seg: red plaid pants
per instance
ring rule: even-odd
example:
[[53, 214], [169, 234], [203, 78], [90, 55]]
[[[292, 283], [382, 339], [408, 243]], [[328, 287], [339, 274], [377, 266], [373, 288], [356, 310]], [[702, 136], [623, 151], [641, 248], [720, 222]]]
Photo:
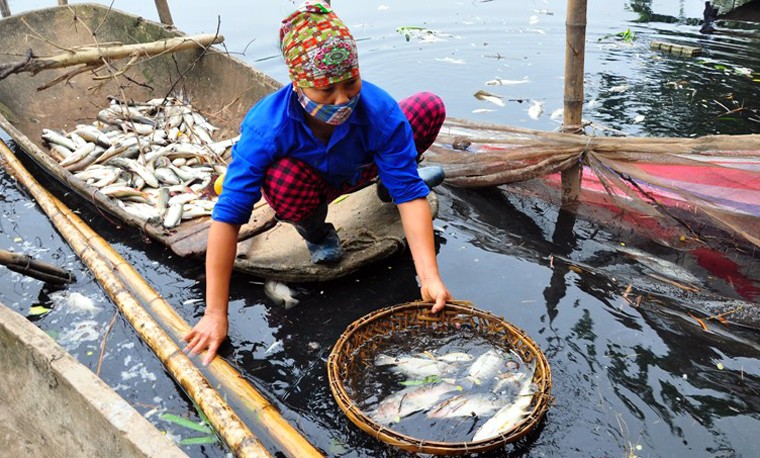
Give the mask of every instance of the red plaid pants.
[[[377, 175], [377, 169], [374, 164], [365, 168], [356, 184], [336, 187], [327, 182], [321, 174], [310, 166], [297, 159], [286, 157], [275, 162], [267, 171], [262, 188], [263, 195], [268, 203], [276, 212], [278, 219], [295, 223], [303, 221], [315, 214], [320, 206], [333, 200], [339, 196], [356, 191], [370, 184]], [[409, 121], [413, 131], [415, 146], [419, 156], [430, 147], [435, 140], [445, 119], [445, 107], [442, 100], [437, 95], [427, 92], [420, 92], [400, 101], [399, 105]]]

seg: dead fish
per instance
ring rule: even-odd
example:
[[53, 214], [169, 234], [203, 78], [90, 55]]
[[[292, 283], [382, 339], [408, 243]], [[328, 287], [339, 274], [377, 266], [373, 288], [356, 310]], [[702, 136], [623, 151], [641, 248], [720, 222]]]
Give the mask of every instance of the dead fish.
[[527, 77], [521, 80], [509, 80], [498, 78], [493, 79], [485, 82], [485, 85], [492, 86], [499, 86], [514, 85], [525, 84], [530, 82]]
[[530, 118], [535, 120], [539, 119], [543, 112], [543, 103], [533, 100], [531, 105], [528, 110], [528, 114]]
[[502, 107], [506, 106], [502, 97], [496, 95], [483, 90], [479, 90], [473, 95], [479, 100], [487, 101]]
[[163, 226], [167, 228], [173, 228], [177, 226], [181, 223], [183, 211], [184, 211], [183, 204], [178, 203], [173, 205], [170, 205], [164, 215]]
[[478, 357], [468, 371], [467, 378], [478, 385], [491, 378], [497, 375], [504, 366], [505, 361], [505, 357], [497, 351], [493, 349], [490, 349]]
[[474, 356], [467, 353], [461, 352], [451, 352], [440, 356], [435, 356], [435, 359], [449, 363], [469, 362], [475, 360]]
[[374, 361], [375, 365], [380, 366], [391, 366], [391, 370], [402, 374], [411, 378], [422, 378], [430, 376], [441, 376], [453, 373], [456, 370], [454, 366], [445, 362], [427, 358], [408, 356], [403, 356], [395, 357], [384, 354], [378, 354]]
[[532, 376], [524, 381], [515, 401], [501, 408], [484, 424], [476, 432], [472, 440], [476, 442], [494, 437], [501, 433], [509, 430], [525, 417], [530, 411], [529, 409], [534, 392]]
[[48, 142], [53, 144], [57, 144], [66, 148], [71, 151], [75, 151], [77, 149], [77, 145], [70, 139], [59, 133], [49, 129], [42, 129], [42, 138]]
[[264, 293], [277, 305], [282, 305], [286, 310], [296, 306], [299, 302], [299, 300], [295, 298], [292, 290], [284, 283], [275, 280], [267, 279], [264, 285]]
[[443, 401], [430, 409], [426, 416], [429, 418], [445, 418], [468, 417], [474, 417], [481, 418], [490, 415], [505, 404], [505, 400], [500, 397], [481, 393], [477, 394], [466, 393], [457, 395]]
[[424, 385], [406, 388], [383, 399], [373, 411], [369, 412], [369, 416], [378, 423], [385, 425], [397, 423], [403, 418], [407, 416], [420, 411], [424, 411], [439, 403], [443, 397], [449, 393], [461, 390], [461, 387], [448, 383], [442, 383], [431, 385]]
[[632, 257], [641, 264], [658, 274], [662, 275], [676, 281], [697, 284], [701, 283], [700, 279], [684, 268], [678, 265], [655, 256], [649, 253], [629, 247], [615, 246], [617, 250]]

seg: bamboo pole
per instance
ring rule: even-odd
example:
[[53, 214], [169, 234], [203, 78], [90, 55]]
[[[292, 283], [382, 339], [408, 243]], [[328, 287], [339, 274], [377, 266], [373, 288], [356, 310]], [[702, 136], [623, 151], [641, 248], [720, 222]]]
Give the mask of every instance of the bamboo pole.
[[[258, 428], [288, 456], [295, 458], [316, 458], [324, 456], [289, 423], [282, 417], [277, 408], [245, 380], [239, 372], [221, 357], [216, 357], [207, 367], [218, 383], [216, 384], [223, 387], [251, 412], [252, 420], [256, 421]], [[58, 208], [82, 231], [93, 248], [111, 263], [113, 270], [117, 272], [144, 304], [148, 305], [152, 313], [165, 329], [178, 341], [192, 329], [187, 323], [161, 295], [126, 261], [113, 248], [108, 242], [94, 232], [75, 214], [63, 205]]]
[[[282, 417], [277, 408], [245, 380], [243, 376], [222, 358], [217, 357], [207, 366], [210, 372], [218, 382], [223, 387], [251, 412], [251, 416], [260, 431], [288, 456], [296, 458], [318, 458], [324, 456]], [[116, 272], [129, 287], [150, 310], [163, 327], [178, 342], [191, 328], [184, 320], [158, 292], [153, 289], [137, 271], [113, 249], [111, 245], [96, 233], [80, 218], [62, 203], [42, 189], [55, 205], [57, 211], [66, 217], [67, 221], [83, 235], [91, 249], [108, 262], [110, 271]]]
[[57, 266], [41, 261], [33, 259], [29, 256], [16, 253], [0, 249], [0, 264], [5, 265], [10, 269], [14, 271], [49, 283], [60, 284], [70, 283], [75, 281], [75, 276], [70, 272]]
[[28, 173], [20, 162], [4, 143], [0, 141], [0, 157], [6, 170], [25, 186], [77, 254], [93, 273], [101, 285], [141, 337], [150, 347], [168, 370], [208, 418], [211, 424], [225, 441], [235, 455], [239, 457], [272, 457], [261, 443], [247, 428], [235, 413], [192, 362], [161, 328], [126, 288], [123, 282], [113, 273], [112, 268], [91, 246], [79, 230], [60, 209], [65, 206], [49, 193]]
[[101, 65], [104, 59], [108, 60], [121, 59], [129, 57], [141, 56], [148, 57], [170, 52], [177, 52], [200, 47], [204, 47], [223, 42], [224, 36], [216, 34], [203, 34], [189, 37], [177, 37], [145, 43], [140, 43], [125, 45], [94, 45], [74, 50], [48, 57], [35, 57], [33, 52], [29, 52], [27, 58], [21, 61], [4, 64], [0, 67], [0, 79], [14, 73], [30, 72], [34, 75], [44, 70], [55, 69], [78, 65]]
[[[584, 94], [583, 80], [584, 76], [585, 42], [586, 30], [587, 0], [568, 0], [567, 7], [564, 99], [563, 132], [582, 133], [582, 109]], [[562, 172], [562, 196], [563, 204], [570, 205], [576, 204], [579, 196], [581, 187], [582, 165], [580, 163]]]
[[0, 0], [0, 14], [1, 14], [3, 18], [8, 17], [11, 15], [7, 0]]
[[166, 25], [173, 26], [174, 24], [171, 14], [169, 6], [167, 0], [155, 0], [155, 3], [159, 16], [161, 22]]

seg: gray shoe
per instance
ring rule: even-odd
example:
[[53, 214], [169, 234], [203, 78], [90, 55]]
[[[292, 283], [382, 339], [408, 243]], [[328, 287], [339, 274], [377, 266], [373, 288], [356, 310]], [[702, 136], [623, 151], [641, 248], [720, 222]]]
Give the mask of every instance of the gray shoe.
[[342, 258], [344, 253], [341, 245], [339, 237], [334, 227], [330, 224], [330, 229], [325, 237], [321, 240], [317, 242], [310, 242], [306, 240], [307, 247], [311, 255], [311, 262], [317, 264], [329, 264], [339, 262]]
[[[441, 184], [445, 178], [445, 173], [442, 167], [438, 166], [426, 166], [418, 168], [418, 173], [420, 177], [430, 189]], [[391, 202], [392, 199], [386, 187], [379, 181], [377, 183], [377, 194], [379, 199], [384, 202]]]

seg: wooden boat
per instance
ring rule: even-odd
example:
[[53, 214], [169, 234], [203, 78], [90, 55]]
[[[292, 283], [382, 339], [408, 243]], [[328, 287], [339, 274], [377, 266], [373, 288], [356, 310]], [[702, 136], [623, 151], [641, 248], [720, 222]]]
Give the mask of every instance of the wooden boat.
[[[140, 230], [181, 256], [199, 256], [205, 253], [210, 217], [202, 217], [182, 222], [178, 227], [168, 229], [161, 224], [131, 214], [97, 189], [76, 178], [55, 160], [41, 138], [43, 127], [69, 132], [75, 125], [92, 123], [100, 109], [108, 106], [108, 96], [117, 95], [120, 99], [141, 102], [181, 92], [199, 112], [218, 128], [215, 139], [227, 139], [239, 134], [239, 125], [248, 109], [263, 97], [281, 87], [279, 83], [248, 65], [213, 48], [168, 53], [136, 62], [120, 76], [94, 81], [90, 72], [64, 77], [65, 81], [42, 90], [48, 83], [69, 73], [70, 69], [45, 70], [37, 74], [13, 74], [0, 81], [0, 125], [27, 154], [53, 177], [103, 211]], [[395, 205], [382, 203], [375, 195], [372, 187], [331, 204], [328, 217], [337, 226], [347, 252], [345, 260], [330, 268], [310, 265], [305, 244], [295, 232], [276, 222], [274, 212], [262, 201], [256, 206], [249, 222], [241, 228], [236, 269], [271, 278], [304, 281], [333, 279], [350, 273], [364, 265], [402, 250], [406, 246]], [[0, 46], [5, 51], [0, 58], [0, 65], [14, 62], [31, 48], [35, 56], [52, 55], [67, 49], [93, 45], [93, 30], [98, 43], [142, 43], [182, 36], [180, 32], [141, 18], [96, 4], [78, 4], [38, 10], [0, 20]], [[113, 62], [112, 68], [124, 70], [123, 63]], [[435, 198], [431, 194], [432, 209], [436, 211]]]

